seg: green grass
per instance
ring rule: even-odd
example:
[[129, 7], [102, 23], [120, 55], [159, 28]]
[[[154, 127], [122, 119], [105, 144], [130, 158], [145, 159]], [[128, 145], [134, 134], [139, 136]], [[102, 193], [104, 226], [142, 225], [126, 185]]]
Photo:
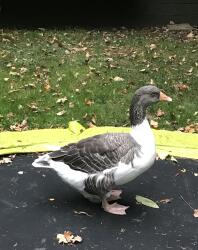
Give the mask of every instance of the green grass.
[[[2, 30], [0, 45], [0, 126], [0, 130], [9, 130], [11, 125], [22, 122], [27, 117], [29, 129], [35, 128], [66, 127], [69, 120], [78, 120], [85, 125], [95, 116], [97, 125], [128, 126], [128, 109], [132, 95], [138, 87], [153, 82], [173, 98], [173, 103], [160, 103], [150, 109], [152, 119], [156, 119], [159, 123], [159, 127], [172, 130], [197, 122], [198, 100], [198, 35], [191, 39], [186, 38], [187, 33], [173, 34], [157, 30], [122, 30], [106, 31], [73, 29], [65, 30], [37, 30], [33, 31], [23, 30]], [[186, 90], [178, 90], [176, 85], [181, 83], [190, 87]], [[160, 108], [166, 113], [158, 119], [155, 112]], [[68, 100], [64, 104], [56, 103], [57, 100], [66, 96]], [[117, 76], [125, 80], [117, 82], [112, 79]], [[56, 114], [62, 110], [66, 111], [61, 117]], [[93, 101], [91, 105], [87, 105], [85, 99]], [[50, 85], [50, 90], [46, 91], [46, 84]]]

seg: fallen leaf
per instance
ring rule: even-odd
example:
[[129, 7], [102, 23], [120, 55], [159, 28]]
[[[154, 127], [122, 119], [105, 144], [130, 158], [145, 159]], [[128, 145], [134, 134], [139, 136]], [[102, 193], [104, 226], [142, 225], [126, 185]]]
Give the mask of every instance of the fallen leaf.
[[28, 126], [27, 119], [24, 119], [21, 123], [17, 123], [13, 125], [10, 126], [10, 129], [14, 131], [24, 131], [28, 129]]
[[149, 48], [151, 49], [149, 50], [153, 50], [157, 48], [156, 44], [150, 44]]
[[166, 113], [159, 108], [157, 111], [156, 115], [158, 116], [156, 117], [160, 117], [164, 115]]
[[88, 122], [88, 128], [93, 128], [97, 126], [92, 123], [92, 122]]
[[66, 244], [68, 243], [64, 235], [65, 234], [57, 234], [57, 239], [59, 244], [63, 244], [61, 243]]
[[186, 37], [189, 38], [194, 38], [194, 35], [192, 31], [189, 33], [188, 33]]
[[150, 82], [151, 85], [154, 85], [155, 83], [153, 79], [151, 79]]
[[51, 87], [50, 83], [47, 81], [46, 81], [43, 86], [45, 91], [50, 91]]
[[86, 98], [85, 100], [85, 104], [88, 106], [90, 106], [94, 104], [94, 101]]
[[35, 102], [31, 102], [33, 103], [27, 105], [33, 112], [37, 112], [38, 111], [38, 107], [36, 103]]
[[71, 243], [70, 244], [82, 242], [82, 237], [78, 236], [78, 235], [76, 236], [75, 237], [71, 231], [65, 231], [64, 234], [57, 234], [57, 239], [59, 244], [64, 243], [62, 244], [67, 244]]
[[56, 103], [60, 103], [63, 104], [68, 100], [66, 96], [65, 97], [57, 99]]
[[198, 209], [194, 209], [194, 214], [193, 215], [196, 219], [198, 216]]
[[143, 205], [148, 206], [154, 208], [159, 208], [159, 207], [156, 202], [153, 201], [147, 198], [137, 195], [136, 196], [135, 198], [137, 202]]
[[55, 114], [58, 116], [61, 116], [65, 114], [66, 112], [67, 111], [63, 110]]
[[176, 84], [175, 86], [178, 90], [183, 91], [185, 91], [189, 89], [189, 86], [185, 84], [181, 83], [180, 84]]
[[86, 52], [85, 57], [87, 62], [88, 62], [91, 56], [89, 52]]
[[25, 87], [36, 88], [36, 85], [34, 83], [31, 83], [24, 85]]
[[74, 108], [74, 103], [73, 102], [69, 102], [69, 108]]
[[10, 71], [9, 74], [9, 75], [14, 76], [20, 76], [20, 74], [19, 73], [14, 71]]
[[10, 111], [7, 115], [7, 117], [8, 119], [14, 117], [14, 114], [11, 112]]
[[27, 72], [29, 70], [27, 68], [23, 67], [21, 68], [20, 69], [20, 73], [23, 74]]
[[193, 67], [191, 67], [188, 71], [188, 72], [190, 75], [193, 71]]
[[150, 120], [150, 123], [151, 127], [157, 129], [158, 127], [158, 122], [153, 120]]
[[79, 76], [79, 72], [76, 72], [74, 75], [75, 79], [76, 78]]
[[[196, 133], [194, 132], [198, 133], [198, 123], [194, 123], [196, 124], [191, 124], [185, 127], [185, 129], [184, 127], [182, 131], [188, 133]], [[181, 127], [180, 129], [182, 129]]]
[[166, 199], [161, 199], [159, 202], [163, 204], [171, 203], [170, 202], [174, 199], [172, 198], [164, 198]]
[[117, 76], [112, 79], [117, 82], [119, 81], [123, 81], [125, 80], [121, 77]]
[[12, 162], [12, 159], [8, 157], [2, 157], [4, 158], [0, 159], [0, 164], [7, 164]]

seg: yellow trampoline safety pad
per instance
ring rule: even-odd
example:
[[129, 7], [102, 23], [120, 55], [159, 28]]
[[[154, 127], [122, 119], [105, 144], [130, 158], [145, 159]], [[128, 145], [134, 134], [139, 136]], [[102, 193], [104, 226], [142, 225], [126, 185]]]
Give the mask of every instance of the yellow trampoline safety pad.
[[[38, 129], [19, 132], [12, 132], [8, 131], [0, 133], [0, 155], [20, 153], [43, 152], [51, 151], [55, 150], [59, 147], [68, 144], [72, 142], [76, 142], [80, 140], [94, 135], [101, 134], [109, 132], [129, 132], [131, 128], [117, 127], [111, 127], [107, 126], [103, 127], [96, 127], [85, 129], [79, 122], [75, 121], [70, 121], [67, 129], [62, 128], [48, 129]], [[157, 130], [153, 130], [154, 136], [155, 136], [157, 152], [165, 152], [173, 156], [181, 157], [186, 158], [198, 159], [198, 134], [186, 133], [175, 131]]]

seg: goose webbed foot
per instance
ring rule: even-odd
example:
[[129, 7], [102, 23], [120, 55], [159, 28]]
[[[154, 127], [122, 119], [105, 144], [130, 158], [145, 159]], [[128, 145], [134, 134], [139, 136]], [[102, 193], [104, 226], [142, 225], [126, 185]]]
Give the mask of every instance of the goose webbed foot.
[[108, 194], [107, 200], [110, 201], [115, 201], [121, 199], [121, 196], [120, 195], [122, 194], [122, 190], [111, 190]]
[[127, 209], [130, 207], [128, 206], [121, 205], [115, 202], [116, 203], [111, 204], [110, 205], [105, 197], [102, 201], [102, 206], [104, 210], [104, 211], [108, 212], [112, 214], [121, 215], [126, 215], [126, 209]]

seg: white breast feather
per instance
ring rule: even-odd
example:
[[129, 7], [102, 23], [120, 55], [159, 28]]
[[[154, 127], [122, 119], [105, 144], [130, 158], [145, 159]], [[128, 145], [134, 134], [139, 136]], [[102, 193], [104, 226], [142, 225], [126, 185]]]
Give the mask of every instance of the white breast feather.
[[151, 167], [154, 162], [156, 156], [155, 149], [155, 144], [154, 137], [149, 125], [148, 121], [145, 119], [142, 124], [138, 125], [134, 127], [131, 133], [131, 135], [141, 147], [141, 151], [139, 151], [139, 155], [135, 155], [133, 161], [129, 164], [119, 163], [115, 173], [115, 182], [117, 185], [121, 185], [126, 183], [134, 179], [141, 174]]

